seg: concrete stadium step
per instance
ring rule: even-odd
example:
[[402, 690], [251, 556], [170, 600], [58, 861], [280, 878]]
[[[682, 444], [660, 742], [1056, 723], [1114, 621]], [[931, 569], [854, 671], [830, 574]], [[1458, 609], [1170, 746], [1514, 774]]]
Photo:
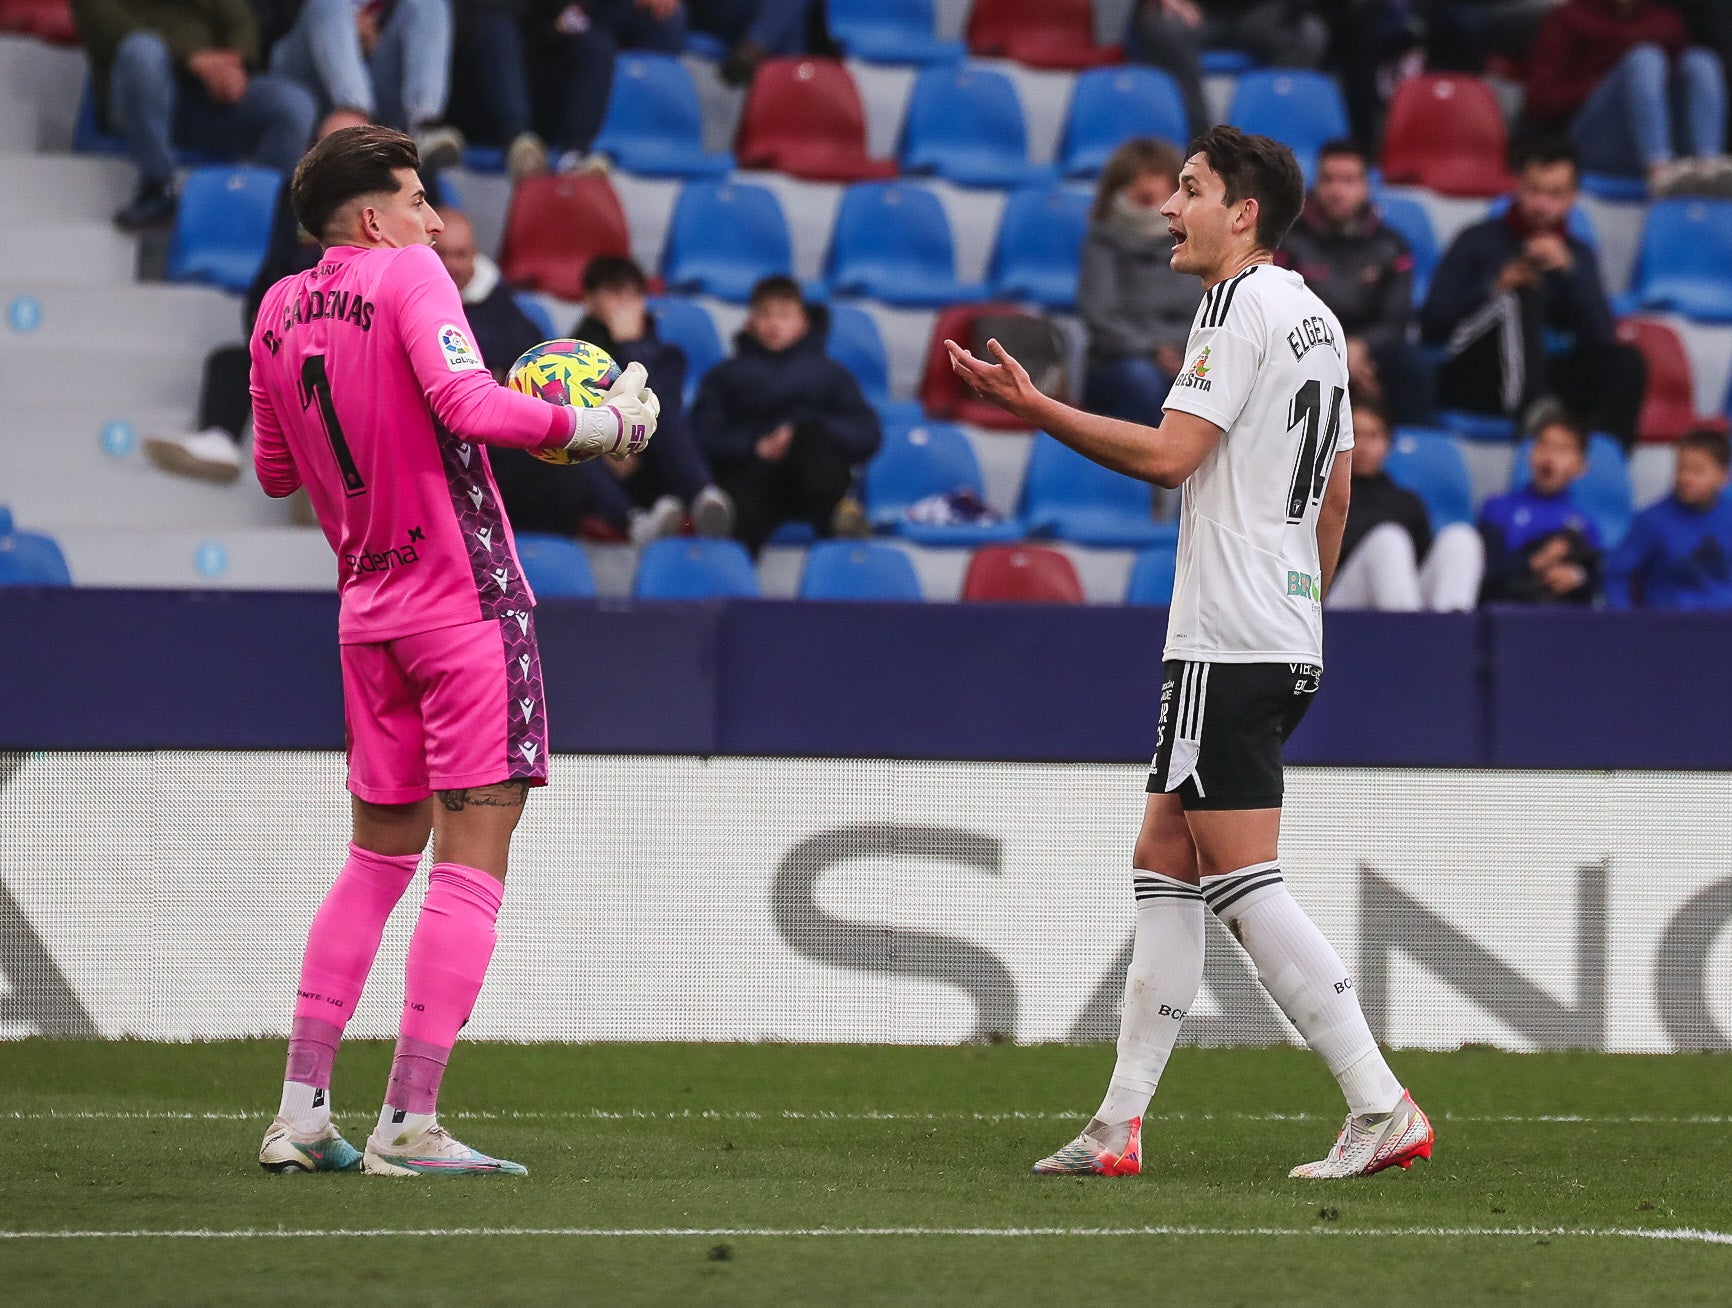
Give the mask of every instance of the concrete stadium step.
[[98, 530], [78, 529], [56, 532], [76, 586], [136, 588], [295, 590], [331, 591], [335, 589], [336, 565], [324, 536], [315, 528], [288, 527], [273, 529]]
[[59, 286], [25, 278], [0, 287], [0, 298], [8, 303], [25, 296], [35, 301], [41, 313], [35, 326], [27, 331], [10, 330], [9, 349], [45, 347], [87, 349], [100, 342], [127, 352], [144, 344], [158, 349], [176, 346], [201, 353], [219, 342], [242, 339], [242, 298], [204, 287], [162, 284], [126, 285], [109, 287]]
[[196, 404], [204, 355], [215, 341], [154, 343], [148, 338], [116, 348], [109, 336], [98, 333], [81, 344], [9, 339], [0, 348], [0, 415], [15, 409], [43, 410], [74, 401], [111, 397], [118, 413], [159, 410], [190, 411]]
[[7, 178], [5, 188], [0, 190], [0, 231], [17, 222], [41, 223], [66, 219], [99, 218], [105, 221], [132, 195], [137, 170], [124, 159], [75, 155], [68, 153], [0, 153], [0, 176]]
[[0, 151], [68, 150], [71, 146], [74, 124], [88, 66], [82, 51], [53, 46], [33, 38], [8, 35], [0, 36]]
[[136, 272], [138, 260], [138, 240], [119, 231], [105, 218], [53, 223], [41, 220], [21, 223], [0, 218], [0, 284], [26, 279], [63, 286], [122, 286], [130, 283]]

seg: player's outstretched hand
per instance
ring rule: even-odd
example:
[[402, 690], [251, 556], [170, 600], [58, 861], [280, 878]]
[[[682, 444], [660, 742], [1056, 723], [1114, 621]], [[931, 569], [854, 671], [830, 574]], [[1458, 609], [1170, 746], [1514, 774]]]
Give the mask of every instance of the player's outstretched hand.
[[656, 429], [660, 410], [659, 400], [647, 384], [647, 371], [640, 362], [628, 365], [606, 394], [602, 406], [577, 411], [577, 430], [565, 448], [575, 455], [586, 458], [601, 455], [623, 458], [640, 453], [648, 444]]
[[979, 359], [951, 339], [944, 342], [954, 372], [979, 395], [1016, 416], [1033, 422], [1038, 404], [1043, 398], [1020, 363], [1003, 348], [995, 338], [987, 341], [987, 350], [997, 362], [987, 362]]

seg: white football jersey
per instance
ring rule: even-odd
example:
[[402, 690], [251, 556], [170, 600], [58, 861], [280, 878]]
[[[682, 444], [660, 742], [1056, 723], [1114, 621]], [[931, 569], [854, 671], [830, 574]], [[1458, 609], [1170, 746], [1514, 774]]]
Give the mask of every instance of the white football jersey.
[[1344, 332], [1335, 316], [1294, 272], [1271, 265], [1255, 265], [1210, 289], [1199, 306], [1187, 348], [1188, 365], [1175, 381], [1164, 407], [1200, 416], [1224, 429], [1218, 444], [1183, 484], [1176, 571], [1165, 658], [1203, 662], [1321, 662], [1321, 585], [1317, 530], [1319, 509], [1336, 455], [1353, 447]]

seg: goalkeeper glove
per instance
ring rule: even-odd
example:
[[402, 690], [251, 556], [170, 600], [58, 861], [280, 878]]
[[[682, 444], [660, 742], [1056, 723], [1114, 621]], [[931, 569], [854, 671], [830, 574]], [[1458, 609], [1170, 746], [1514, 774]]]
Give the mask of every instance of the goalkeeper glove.
[[641, 362], [628, 365], [606, 395], [602, 406], [575, 410], [576, 426], [573, 436], [562, 448], [579, 460], [604, 455], [620, 458], [641, 452], [648, 444], [656, 429], [660, 409], [659, 400], [647, 384], [647, 373]]

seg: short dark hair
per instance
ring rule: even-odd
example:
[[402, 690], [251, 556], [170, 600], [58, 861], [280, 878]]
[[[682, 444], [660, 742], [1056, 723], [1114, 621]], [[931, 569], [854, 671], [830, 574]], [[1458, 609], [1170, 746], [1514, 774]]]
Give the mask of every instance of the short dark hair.
[[1732, 466], [1732, 442], [1725, 433], [1712, 428], [1697, 428], [1687, 432], [1680, 437], [1677, 443], [1678, 450], [1693, 449], [1708, 454], [1724, 470]]
[[1113, 196], [1143, 175], [1159, 175], [1171, 178], [1175, 183], [1183, 163], [1175, 148], [1166, 142], [1155, 138], [1138, 137], [1126, 140], [1111, 153], [1102, 166], [1090, 215], [1093, 221], [1102, 222], [1109, 213]]
[[1225, 183], [1225, 203], [1229, 205], [1254, 197], [1259, 205], [1256, 234], [1259, 247], [1272, 252], [1278, 247], [1302, 210], [1305, 194], [1303, 175], [1291, 148], [1266, 136], [1249, 134], [1227, 125], [1214, 126], [1201, 134], [1187, 146], [1187, 157], [1205, 154], [1211, 168]]
[[1587, 428], [1581, 423], [1560, 409], [1545, 416], [1534, 428], [1533, 435], [1536, 439], [1543, 432], [1554, 427], [1563, 429], [1573, 440], [1584, 459], [1589, 455], [1589, 436]]
[[772, 275], [762, 279], [754, 285], [750, 294], [749, 307], [755, 309], [766, 303], [779, 300], [786, 301], [791, 300], [804, 306], [804, 297], [798, 284], [793, 278], [782, 275]]
[[635, 260], [625, 256], [602, 254], [591, 259], [585, 268], [580, 286], [585, 295], [606, 291], [624, 290], [645, 291], [647, 287], [647, 278]]
[[1350, 138], [1336, 138], [1325, 143], [1318, 149], [1317, 160], [1319, 165], [1332, 158], [1350, 157], [1357, 160], [1369, 170], [1371, 163], [1371, 156], [1369, 151], [1357, 141]]
[[376, 124], [340, 129], [312, 146], [296, 166], [290, 185], [291, 202], [298, 222], [311, 236], [326, 244], [327, 229], [339, 210], [351, 201], [364, 196], [396, 193], [398, 186], [397, 169], [419, 170], [420, 162], [414, 140], [402, 133]]
[[1386, 428], [1390, 425], [1388, 415], [1382, 402], [1366, 391], [1354, 391], [1350, 394], [1349, 403], [1350, 411], [1357, 413], [1361, 411], [1368, 412], [1382, 422]]
[[1510, 161], [1512, 170], [1519, 174], [1531, 166], [1547, 167], [1561, 163], [1569, 164], [1574, 175], [1579, 178], [1581, 171], [1580, 159], [1576, 150], [1568, 141], [1556, 136], [1538, 135], [1523, 138], [1515, 142], [1511, 148]]

